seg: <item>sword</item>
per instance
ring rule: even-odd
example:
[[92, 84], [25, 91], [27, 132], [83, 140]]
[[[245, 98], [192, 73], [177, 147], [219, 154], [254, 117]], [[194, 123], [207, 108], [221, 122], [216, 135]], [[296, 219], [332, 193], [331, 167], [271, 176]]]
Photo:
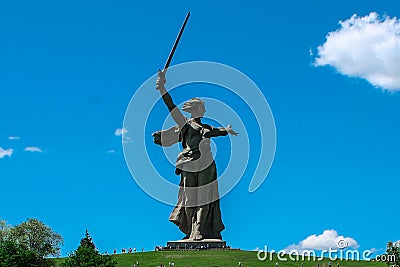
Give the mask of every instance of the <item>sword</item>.
[[165, 64], [163, 71], [166, 72], [171, 62], [171, 61], [176, 49], [181, 37], [188, 20], [190, 15], [190, 12], [188, 12], [186, 16], [183, 24], [175, 41], [173, 46], [171, 50], [168, 58]]

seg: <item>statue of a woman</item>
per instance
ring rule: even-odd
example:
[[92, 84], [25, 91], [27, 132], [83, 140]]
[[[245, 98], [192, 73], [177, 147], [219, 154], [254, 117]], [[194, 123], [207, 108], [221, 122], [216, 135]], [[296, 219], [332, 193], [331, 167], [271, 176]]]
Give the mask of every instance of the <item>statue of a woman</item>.
[[163, 140], [170, 145], [175, 142], [170, 139], [181, 142], [183, 150], [179, 155], [176, 162], [176, 174], [181, 176], [180, 185], [177, 204], [170, 216], [170, 221], [176, 224], [185, 235], [184, 239], [192, 240], [215, 239], [222, 239], [221, 232], [225, 228], [222, 222], [219, 199], [216, 166], [211, 153], [209, 138], [230, 134], [236, 136], [238, 133], [233, 130], [229, 124], [227, 128], [218, 128], [202, 123], [201, 119], [206, 111], [204, 103], [201, 99], [194, 98], [184, 103], [182, 110], [191, 114], [190, 118], [185, 117], [173, 102], [171, 97], [164, 85], [166, 82], [165, 71], [159, 71], [156, 83], [156, 89], [160, 91], [164, 102], [169, 110], [173, 119], [178, 125], [174, 128], [167, 131], [170, 132], [163, 137], [161, 132], [153, 134], [155, 143], [162, 145]]

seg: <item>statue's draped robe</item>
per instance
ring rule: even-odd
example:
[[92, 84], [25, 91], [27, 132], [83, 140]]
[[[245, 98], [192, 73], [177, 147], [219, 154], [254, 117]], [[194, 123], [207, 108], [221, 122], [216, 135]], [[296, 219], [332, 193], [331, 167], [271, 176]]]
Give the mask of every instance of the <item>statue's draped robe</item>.
[[228, 134], [224, 128], [215, 128], [194, 119], [187, 119], [181, 129], [174, 127], [169, 130], [160, 132], [153, 134], [156, 143], [169, 146], [176, 141], [181, 141], [183, 150], [179, 155], [176, 162], [176, 174], [180, 174], [181, 178], [177, 204], [172, 212], [170, 216], [170, 221], [177, 225], [185, 235], [184, 239], [198, 240], [205, 239], [221, 239], [221, 231], [225, 228], [222, 222], [221, 215], [219, 197], [216, 166], [211, 153], [209, 137], [224, 136]]

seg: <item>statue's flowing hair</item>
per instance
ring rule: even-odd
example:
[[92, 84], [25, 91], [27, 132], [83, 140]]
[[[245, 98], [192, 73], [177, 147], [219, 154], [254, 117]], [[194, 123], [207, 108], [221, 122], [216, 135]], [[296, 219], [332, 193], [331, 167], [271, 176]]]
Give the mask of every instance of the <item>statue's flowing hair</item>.
[[205, 108], [205, 106], [204, 101], [198, 98], [193, 98], [185, 102], [182, 108], [182, 110], [186, 112], [191, 113], [196, 110], [197, 110], [201, 107]]

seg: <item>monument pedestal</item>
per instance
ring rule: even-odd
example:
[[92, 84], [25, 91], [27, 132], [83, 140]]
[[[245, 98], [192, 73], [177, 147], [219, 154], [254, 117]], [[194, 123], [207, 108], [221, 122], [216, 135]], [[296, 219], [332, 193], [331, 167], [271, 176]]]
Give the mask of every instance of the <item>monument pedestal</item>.
[[219, 239], [207, 239], [196, 241], [198, 240], [190, 240], [184, 239], [186, 240], [168, 241], [167, 244], [167, 249], [175, 250], [180, 249], [213, 249], [218, 248], [225, 249], [227, 248], [226, 243], [227, 242]]

